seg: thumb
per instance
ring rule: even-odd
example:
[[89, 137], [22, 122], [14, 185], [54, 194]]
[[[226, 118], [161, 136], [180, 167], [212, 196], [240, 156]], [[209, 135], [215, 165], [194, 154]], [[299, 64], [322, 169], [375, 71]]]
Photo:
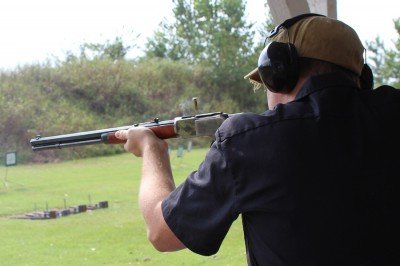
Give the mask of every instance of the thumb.
[[127, 140], [127, 132], [129, 131], [125, 130], [120, 130], [115, 132], [115, 137], [122, 140]]

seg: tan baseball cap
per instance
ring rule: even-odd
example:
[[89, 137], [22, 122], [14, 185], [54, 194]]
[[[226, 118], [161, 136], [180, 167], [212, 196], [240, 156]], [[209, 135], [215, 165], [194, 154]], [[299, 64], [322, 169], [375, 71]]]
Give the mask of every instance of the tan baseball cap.
[[[360, 77], [364, 62], [363, 55], [365, 50], [356, 32], [348, 25], [338, 20], [322, 16], [311, 16], [301, 20], [287, 29], [283, 28], [274, 36], [269, 40], [272, 41], [286, 43], [290, 42], [294, 44], [296, 48], [299, 57], [303, 57], [322, 60], [341, 66], [359, 75]], [[258, 73], [258, 67], [244, 77], [254, 83], [263, 84]]]

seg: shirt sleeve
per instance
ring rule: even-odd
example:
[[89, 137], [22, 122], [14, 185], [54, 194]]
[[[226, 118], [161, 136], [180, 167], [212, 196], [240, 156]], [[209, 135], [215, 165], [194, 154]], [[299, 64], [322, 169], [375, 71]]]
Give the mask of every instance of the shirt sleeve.
[[169, 195], [162, 203], [162, 208], [164, 219], [170, 228], [181, 242], [193, 252], [203, 255], [211, 255], [217, 252], [233, 221], [237, 219], [238, 214], [235, 210], [235, 204], [234, 181], [229, 169], [228, 165], [218, 144], [214, 142], [205, 159], [199, 167], [198, 171], [191, 173], [186, 180]]

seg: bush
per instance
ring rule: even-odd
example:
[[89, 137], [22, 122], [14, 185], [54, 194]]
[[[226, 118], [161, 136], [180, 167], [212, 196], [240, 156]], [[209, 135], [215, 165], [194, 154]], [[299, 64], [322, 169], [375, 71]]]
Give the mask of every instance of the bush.
[[[37, 135], [47, 136], [134, 124], [151, 120], [155, 117], [162, 119], [171, 119], [177, 116], [192, 114], [196, 112], [193, 107], [192, 97], [199, 97], [200, 112], [220, 111], [225, 108], [229, 111], [236, 109], [234, 101], [228, 99], [223, 102], [216, 102], [210, 97], [208, 89], [204, 89], [209, 83], [207, 68], [189, 66], [183, 62], [157, 59], [144, 59], [136, 61], [101, 59], [96, 58], [92, 60], [74, 58], [53, 66], [49, 65], [33, 65], [21, 67], [11, 72], [1, 72], [0, 78], [0, 151], [18, 150], [19, 161], [26, 162], [45, 162], [84, 157], [105, 155], [118, 153], [124, 151], [120, 145], [75, 147], [63, 150], [51, 151], [32, 152], [30, 147], [29, 140]], [[210, 109], [217, 106], [219, 110]], [[201, 144], [205, 141], [194, 141]]]

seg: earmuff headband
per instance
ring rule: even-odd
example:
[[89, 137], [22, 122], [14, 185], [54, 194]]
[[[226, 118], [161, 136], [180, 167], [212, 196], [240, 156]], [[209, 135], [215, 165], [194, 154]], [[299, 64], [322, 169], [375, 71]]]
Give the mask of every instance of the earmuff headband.
[[[259, 56], [258, 65], [258, 71], [260, 78], [263, 83], [270, 91], [277, 92], [290, 92], [294, 87], [297, 82], [299, 74], [298, 63], [298, 58], [297, 51], [294, 44], [290, 43], [290, 37], [288, 43], [284, 43], [272, 42], [265, 47]], [[317, 16], [322, 16], [324, 15], [309, 13], [311, 14], [303, 14], [284, 21], [268, 34], [266, 40], [278, 34], [281, 29], [287, 30], [299, 21], [308, 17]]]

